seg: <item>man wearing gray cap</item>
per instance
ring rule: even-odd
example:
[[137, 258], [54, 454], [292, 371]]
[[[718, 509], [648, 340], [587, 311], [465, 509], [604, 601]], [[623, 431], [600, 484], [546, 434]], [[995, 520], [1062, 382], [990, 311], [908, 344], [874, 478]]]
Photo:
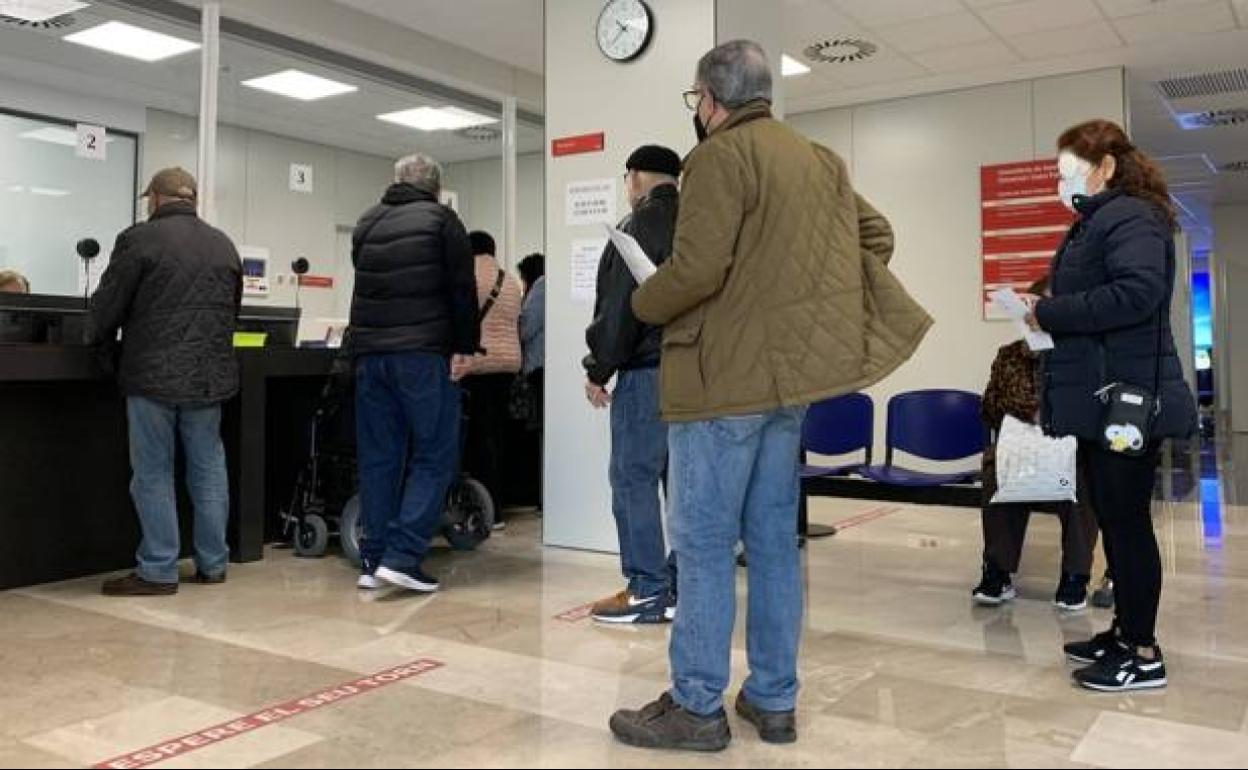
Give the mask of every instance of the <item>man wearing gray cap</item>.
[[196, 573], [190, 582], [214, 584], [224, 583], [228, 558], [226, 535], [230, 491], [220, 430], [221, 404], [237, 392], [239, 375], [232, 340], [243, 288], [240, 258], [228, 236], [197, 217], [197, 186], [194, 177], [182, 168], [167, 168], [154, 175], [144, 193], [150, 219], [121, 232], [90, 308], [96, 343], [111, 347], [122, 330], [119, 383], [127, 400], [132, 474], [131, 491], [143, 533], [133, 574], [104, 583], [103, 594], [111, 596], [155, 596], [176, 594], [178, 587], [179, 531], [174, 472], [175, 447], [180, 438], [185, 453], [187, 481], [195, 515], [194, 538]]

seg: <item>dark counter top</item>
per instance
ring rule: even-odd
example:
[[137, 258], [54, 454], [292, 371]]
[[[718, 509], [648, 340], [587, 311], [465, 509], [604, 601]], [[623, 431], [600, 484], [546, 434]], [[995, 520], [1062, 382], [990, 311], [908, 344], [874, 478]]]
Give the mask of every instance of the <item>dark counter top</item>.
[[[102, 367], [95, 349], [83, 346], [37, 345], [29, 344], [0, 344], [0, 382], [30, 382], [73, 381], [105, 379], [110, 376]], [[262, 366], [266, 374], [281, 376], [314, 375], [324, 373], [338, 351], [324, 348], [240, 348], [238, 352], [243, 369], [251, 369], [258, 365]]]

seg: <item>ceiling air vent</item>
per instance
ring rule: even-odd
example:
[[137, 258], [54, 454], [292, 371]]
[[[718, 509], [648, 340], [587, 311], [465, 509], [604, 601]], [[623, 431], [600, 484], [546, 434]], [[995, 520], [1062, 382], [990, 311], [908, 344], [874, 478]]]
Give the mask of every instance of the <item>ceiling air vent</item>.
[[1248, 124], [1248, 108], [1234, 108], [1182, 114], [1178, 118], [1181, 126], [1185, 129], [1193, 129], [1232, 126], [1244, 124]]
[[1233, 93], [1248, 91], [1248, 68], [1206, 73], [1158, 81], [1157, 86], [1168, 99], [1181, 99]]
[[456, 135], [471, 142], [486, 143], [497, 141], [501, 138], [501, 130], [488, 126], [481, 125], [467, 127], [456, 132]]
[[1228, 173], [1248, 173], [1248, 159], [1229, 162], [1221, 166], [1220, 171]]
[[34, 22], [24, 19], [0, 14], [0, 24], [36, 30], [62, 30], [70, 28], [77, 24], [77, 18], [71, 14], [66, 14], [41, 21]]
[[878, 52], [879, 48], [876, 44], [859, 38], [836, 38], [815, 43], [807, 47], [804, 51], [804, 55], [809, 61], [819, 64], [841, 64], [858, 62], [869, 58]]

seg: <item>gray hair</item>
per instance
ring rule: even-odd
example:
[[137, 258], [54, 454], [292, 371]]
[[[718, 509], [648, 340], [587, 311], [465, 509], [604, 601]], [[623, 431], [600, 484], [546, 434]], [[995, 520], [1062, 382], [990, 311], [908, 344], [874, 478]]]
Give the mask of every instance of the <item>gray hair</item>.
[[702, 57], [697, 64], [696, 82], [710, 90], [715, 99], [729, 109], [734, 109], [756, 99], [772, 100], [772, 73], [766, 53], [759, 43], [749, 40], [735, 40], [717, 46]]
[[441, 188], [442, 169], [435, 159], [423, 154], [417, 153], [403, 157], [396, 162], [394, 178], [396, 183], [408, 183], [420, 189], [436, 194], [440, 192]]

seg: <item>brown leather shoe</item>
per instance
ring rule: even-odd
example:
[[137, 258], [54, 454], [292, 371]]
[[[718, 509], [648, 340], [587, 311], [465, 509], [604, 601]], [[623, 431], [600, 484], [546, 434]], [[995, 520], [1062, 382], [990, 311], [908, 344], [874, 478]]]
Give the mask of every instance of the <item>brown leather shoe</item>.
[[210, 576], [198, 571], [192, 576], [183, 578], [179, 581], [184, 584], [207, 585], [217, 585], [224, 584], [227, 578], [227, 574], [224, 570], [219, 574], [214, 576]]
[[157, 583], [148, 581], [142, 578], [134, 572], [124, 577], [107, 581], [103, 584], [102, 591], [104, 596], [123, 597], [164, 596], [176, 594], [178, 590], [178, 583]]

